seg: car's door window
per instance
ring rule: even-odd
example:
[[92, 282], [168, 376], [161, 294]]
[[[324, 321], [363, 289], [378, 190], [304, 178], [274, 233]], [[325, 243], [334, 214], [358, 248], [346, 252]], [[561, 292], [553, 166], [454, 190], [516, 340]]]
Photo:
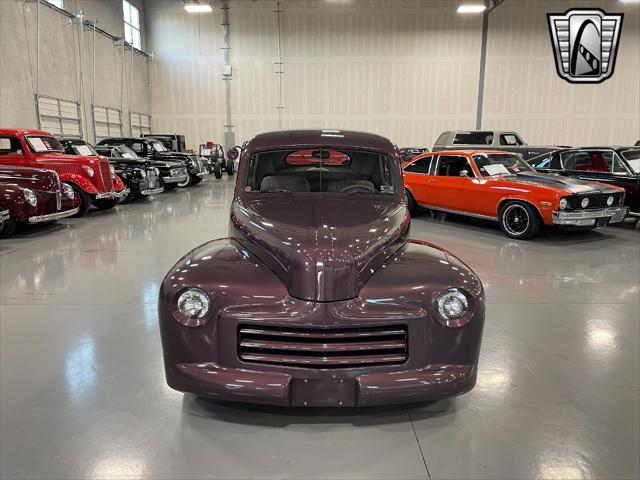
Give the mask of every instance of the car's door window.
[[0, 155], [11, 155], [9, 156], [23, 155], [24, 153], [18, 139], [14, 137], [0, 137]]
[[426, 156], [415, 161], [409, 165], [404, 168], [404, 172], [410, 173], [429, 174], [429, 172], [433, 156]]
[[459, 177], [476, 177], [467, 158], [463, 156], [445, 155], [440, 155], [438, 161], [435, 174], [438, 176]]
[[613, 157], [613, 151], [597, 150], [591, 151], [578, 151], [568, 152], [561, 154], [561, 159], [563, 167], [567, 170], [580, 171], [599, 173], [610, 173], [612, 169]]
[[493, 142], [493, 132], [489, 131], [479, 131], [477, 132], [460, 132], [456, 134], [452, 144], [456, 145], [491, 145]]
[[500, 137], [500, 145], [511, 146], [518, 146], [523, 145], [523, 143], [521, 139], [515, 134], [501, 134]]
[[142, 142], [133, 142], [131, 145], [131, 149], [138, 154], [144, 154], [144, 143]]
[[629, 170], [624, 163], [616, 153], [612, 152], [613, 153], [612, 158], [612, 170], [614, 174], [621, 175], [626, 175], [630, 174]]

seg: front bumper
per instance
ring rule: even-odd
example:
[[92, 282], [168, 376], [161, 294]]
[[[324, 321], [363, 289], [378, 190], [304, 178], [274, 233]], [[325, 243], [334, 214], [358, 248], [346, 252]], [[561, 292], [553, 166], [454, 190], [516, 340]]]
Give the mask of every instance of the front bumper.
[[607, 223], [617, 223], [622, 221], [628, 212], [628, 207], [619, 206], [600, 209], [576, 211], [554, 211], [552, 214], [553, 225], [576, 226], [595, 226], [604, 221]]
[[196, 176], [201, 178], [207, 176], [211, 174], [207, 171], [203, 171], [195, 174]]
[[158, 187], [158, 188], [142, 190], [139, 192], [143, 195], [147, 195], [148, 196], [158, 194], [163, 192], [164, 190], [164, 188], [162, 187]]
[[130, 190], [128, 187], [118, 192], [114, 191], [113, 191], [96, 194], [95, 199], [95, 200], [106, 199], [117, 199], [126, 197], [129, 194]]
[[166, 176], [162, 177], [163, 182], [167, 184], [181, 183], [185, 181], [188, 177], [187, 173], [186, 175], [174, 176]]
[[71, 216], [75, 215], [79, 211], [79, 207], [73, 209], [44, 215], [36, 216], [29, 217], [28, 223], [33, 224], [54, 221]]
[[431, 365], [418, 369], [366, 373], [350, 378], [336, 378], [336, 371], [326, 371], [326, 378], [305, 377], [303, 371], [295, 377], [287, 373], [230, 368], [214, 363], [177, 364], [166, 373], [169, 386], [177, 390], [225, 400], [285, 406], [316, 407], [349, 407], [429, 401], [461, 394], [471, 390], [476, 383], [477, 365]]

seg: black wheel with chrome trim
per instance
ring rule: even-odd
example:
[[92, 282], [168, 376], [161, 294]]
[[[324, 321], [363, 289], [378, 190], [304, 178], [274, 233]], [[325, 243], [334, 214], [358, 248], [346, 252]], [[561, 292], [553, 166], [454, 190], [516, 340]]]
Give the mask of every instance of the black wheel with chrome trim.
[[542, 225], [541, 219], [535, 208], [528, 204], [523, 202], [514, 201], [510, 201], [503, 206], [500, 211], [499, 218], [500, 226], [506, 236], [516, 239], [528, 239], [533, 237], [538, 234]]

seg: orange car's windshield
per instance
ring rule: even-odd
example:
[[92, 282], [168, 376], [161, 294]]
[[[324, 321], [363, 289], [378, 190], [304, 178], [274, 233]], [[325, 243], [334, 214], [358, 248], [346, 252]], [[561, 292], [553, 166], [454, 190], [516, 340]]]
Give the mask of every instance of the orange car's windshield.
[[477, 167], [483, 177], [515, 174], [525, 172], [534, 172], [535, 170], [524, 161], [521, 156], [514, 154], [496, 154], [478, 154], [473, 157]]

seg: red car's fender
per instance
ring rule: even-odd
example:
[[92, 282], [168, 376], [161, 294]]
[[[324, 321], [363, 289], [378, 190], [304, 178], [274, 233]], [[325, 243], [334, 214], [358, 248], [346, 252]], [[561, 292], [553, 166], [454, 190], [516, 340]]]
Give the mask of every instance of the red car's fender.
[[119, 192], [125, 189], [126, 188], [123, 182], [118, 175], [114, 174], [113, 177], [113, 187], [114, 191]]
[[60, 181], [67, 183], [76, 185], [78, 187], [86, 193], [90, 195], [95, 195], [100, 193], [96, 188], [91, 181], [81, 175], [73, 173], [59, 173]]

